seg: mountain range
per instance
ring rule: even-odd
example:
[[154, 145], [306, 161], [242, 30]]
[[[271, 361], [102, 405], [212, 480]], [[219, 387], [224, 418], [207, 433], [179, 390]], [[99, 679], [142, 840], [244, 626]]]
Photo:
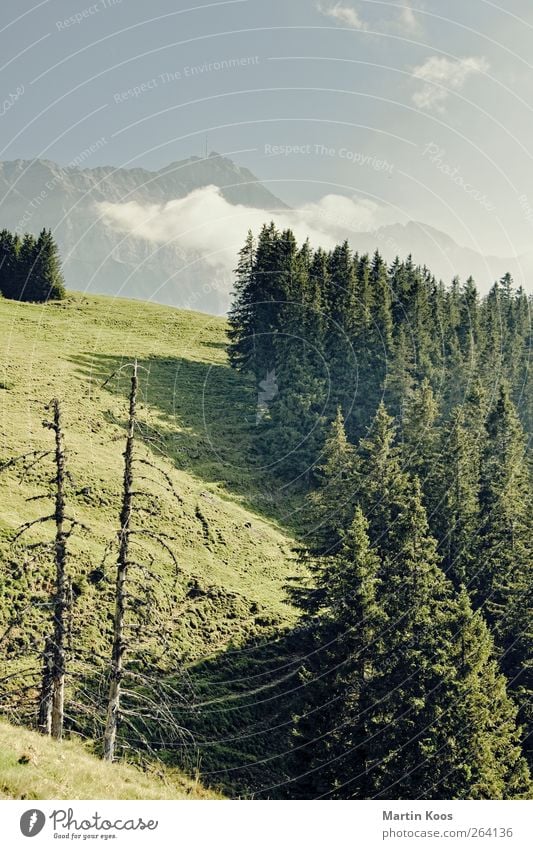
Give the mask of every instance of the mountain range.
[[[229, 264], [219, 271], [214, 263], [205, 259], [210, 248], [208, 235], [202, 249], [172, 238], [157, 244], [133, 228], [121, 230], [112, 224], [102, 210], [110, 206], [120, 209], [127, 204], [137, 209], [160, 210], [207, 187], [215, 188], [224, 201], [242, 212], [242, 207], [254, 209], [253, 228], [263, 212], [265, 221], [277, 214], [291, 215], [289, 207], [267, 189], [251, 171], [216, 153], [204, 158], [193, 157], [172, 163], [158, 171], [133, 168], [61, 166], [46, 159], [0, 161], [0, 226], [18, 232], [37, 232], [44, 227], [51, 227], [60, 246], [68, 288], [95, 293], [128, 296], [218, 314], [224, 313], [229, 304], [232, 282]], [[486, 291], [493, 281], [508, 271], [527, 288], [533, 272], [533, 252], [514, 258], [488, 257], [458, 244], [446, 234], [421, 222], [411, 221], [406, 224], [391, 224], [371, 231], [343, 233], [358, 252], [373, 252], [377, 247], [387, 260], [411, 254], [417, 263], [426, 264], [436, 276], [448, 281], [455, 275], [475, 277], [481, 291]]]

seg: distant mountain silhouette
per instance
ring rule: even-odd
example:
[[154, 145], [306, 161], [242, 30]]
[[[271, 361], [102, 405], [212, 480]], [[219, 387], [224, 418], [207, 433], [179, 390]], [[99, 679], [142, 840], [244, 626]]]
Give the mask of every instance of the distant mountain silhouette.
[[120, 203], [134, 201], [143, 204], [162, 204], [186, 196], [196, 189], [210, 185], [220, 187], [222, 196], [230, 203], [268, 210], [285, 209], [286, 205], [267, 190], [250, 171], [217, 154], [212, 154], [205, 159], [196, 157], [172, 163], [156, 173], [137, 168], [96, 167], [92, 168], [64, 167], [47, 160], [21, 160], [0, 162], [0, 226], [19, 232], [38, 232], [44, 225], [52, 229], [61, 249], [67, 285], [73, 289], [154, 300], [176, 306], [189, 303], [197, 310], [219, 313], [227, 309], [229, 283], [224, 281], [225, 292], [215, 288], [205, 291], [206, 274], [213, 276], [213, 269], [208, 270], [197, 257], [186, 254], [175, 245], [157, 248], [142, 239], [114, 231], [102, 220], [97, 205], [101, 202]]
[[[44, 226], [52, 228], [61, 249], [67, 285], [73, 289], [153, 300], [175, 306], [188, 306], [201, 311], [221, 313], [228, 308], [232, 279], [226, 270], [217, 280], [217, 271], [207, 265], [201, 254], [185, 250], [178, 244], [156, 245], [129, 232], [120, 232], [103, 219], [98, 204], [104, 202], [119, 204], [134, 201], [142, 205], [164, 205], [203, 187], [216, 185], [227, 202], [265, 211], [265, 221], [274, 210], [283, 211], [290, 209], [266, 188], [253, 173], [221, 155], [213, 153], [204, 159], [195, 157], [175, 162], [156, 172], [138, 168], [94, 167], [64, 167], [47, 160], [21, 160], [0, 162], [0, 226], [19, 232], [38, 232]], [[411, 254], [416, 263], [428, 266], [435, 275], [448, 282], [456, 275], [464, 279], [472, 274], [482, 292], [509, 270], [517, 282], [530, 288], [533, 275], [533, 252], [514, 258], [485, 257], [473, 250], [460, 246], [447, 235], [423, 223], [412, 221], [408, 223], [384, 226], [373, 232], [345, 233], [355, 250], [372, 253], [377, 247], [388, 261]]]
[[353, 237], [353, 244], [356, 249], [365, 252], [373, 251], [377, 247], [387, 260], [391, 261], [397, 255], [404, 257], [411, 254], [417, 264], [426, 265], [437, 278], [449, 283], [455, 275], [464, 280], [470, 276], [474, 278], [481, 292], [486, 292], [494, 282], [508, 272], [512, 274], [516, 284], [530, 290], [533, 284], [533, 251], [514, 257], [485, 256], [469, 248], [458, 245], [451, 237], [441, 231], [421, 222], [411, 221], [405, 224], [395, 224], [382, 227], [372, 234], [362, 233]]

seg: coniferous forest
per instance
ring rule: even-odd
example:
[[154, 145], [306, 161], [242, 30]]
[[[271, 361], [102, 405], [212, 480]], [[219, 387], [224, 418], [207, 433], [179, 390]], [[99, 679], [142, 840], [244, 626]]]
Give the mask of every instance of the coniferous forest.
[[472, 278], [446, 286], [410, 257], [387, 266], [379, 254], [358, 256], [346, 242], [327, 252], [298, 244], [291, 231], [279, 232], [273, 223], [264, 227], [256, 240], [251, 232], [240, 254], [234, 300], [229, 319], [229, 356], [234, 369], [253, 375], [261, 402], [253, 449], [275, 475], [282, 489], [301, 493], [303, 525], [300, 554], [314, 577], [297, 597], [306, 625], [307, 650], [294, 702], [289, 761], [289, 795], [294, 798], [496, 798], [513, 799], [529, 797], [531, 754], [531, 578], [532, 558], [531, 471], [527, 440], [532, 428], [531, 341], [531, 301], [506, 275], [481, 299]]
[[[531, 373], [531, 299], [506, 275], [481, 297], [472, 279], [444, 284], [410, 257], [387, 264], [378, 253], [360, 255], [346, 242], [326, 252], [271, 224], [248, 236], [240, 253], [229, 319], [64, 292], [57, 249], [49, 231], [20, 240], [3, 231], [0, 308], [11, 366], [0, 386], [5, 411], [0, 476], [4, 499], [0, 528], [0, 738], [23, 725], [55, 739], [82, 738], [94, 757], [189, 773], [213, 791], [237, 798], [335, 799], [531, 799], [531, 698], [532, 486], [529, 441], [533, 420]], [[34, 360], [50, 375], [34, 378]], [[33, 764], [25, 752], [15, 764]]]
[[[231, 841], [231, 849], [309, 849], [390, 847], [414, 846], [533, 846], [525, 805], [533, 804], [533, 371], [533, 0], [280, 0], [150, 0], [32, 0], [3, 0], [0, 28], [2, 67], [0, 182], [0, 801], [5, 849], [42, 839], [138, 841], [155, 835], [162, 848], [193, 839], [198, 849]], [[275, 805], [206, 809], [151, 804], [160, 800], [299, 802], [275, 817]], [[314, 801], [346, 802], [335, 810]]]
[[50, 300], [62, 300], [65, 296], [65, 287], [62, 273], [58, 248], [53, 235], [50, 229], [43, 229], [36, 239], [30, 232], [21, 237], [4, 228], [0, 233], [0, 294], [9, 299], [30, 302], [46, 302]]

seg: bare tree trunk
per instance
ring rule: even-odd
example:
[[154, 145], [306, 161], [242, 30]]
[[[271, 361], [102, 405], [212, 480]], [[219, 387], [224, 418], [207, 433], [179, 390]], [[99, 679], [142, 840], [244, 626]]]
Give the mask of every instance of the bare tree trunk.
[[51, 734], [52, 720], [53, 666], [53, 642], [48, 636], [45, 641], [43, 656], [42, 684], [39, 705], [39, 709], [38, 728], [41, 733], [49, 736]]
[[51, 726], [51, 733], [54, 738], [60, 740], [63, 732], [65, 668], [65, 613], [68, 605], [66, 569], [67, 555], [66, 547], [67, 535], [65, 524], [65, 454], [59, 401], [55, 399], [52, 403], [53, 413], [53, 427], [56, 445], [55, 452], [56, 478], [55, 513], [56, 534], [54, 546], [55, 550], [56, 582], [54, 601], [54, 633], [53, 656], [53, 692]]
[[138, 387], [137, 364], [135, 360], [132, 374], [129, 407], [128, 431], [124, 456], [124, 471], [122, 504], [120, 517], [119, 550], [117, 566], [114, 627], [110, 679], [110, 684], [106, 726], [104, 738], [104, 759], [111, 762], [114, 757], [120, 702], [121, 683], [123, 675], [123, 664], [125, 647], [124, 640], [124, 624], [127, 574], [129, 562], [129, 543], [132, 508], [133, 474], [133, 453], [135, 434], [137, 394]]

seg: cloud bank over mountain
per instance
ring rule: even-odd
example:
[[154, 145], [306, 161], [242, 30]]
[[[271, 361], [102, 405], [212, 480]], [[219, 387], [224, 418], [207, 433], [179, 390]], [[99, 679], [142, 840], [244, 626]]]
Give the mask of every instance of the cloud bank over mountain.
[[248, 230], [258, 231], [265, 222], [273, 219], [280, 229], [293, 229], [297, 238], [302, 241], [308, 238], [313, 246], [328, 248], [360, 231], [369, 232], [399, 220], [396, 212], [367, 199], [358, 199], [332, 194], [327, 195], [317, 202], [305, 204], [294, 210], [272, 210], [230, 203], [224, 196], [220, 188], [213, 184], [195, 190], [184, 197], [162, 204], [145, 204], [135, 201], [124, 203], [101, 202], [97, 209], [105, 224], [120, 234], [127, 234], [157, 245], [174, 246], [184, 251], [199, 254], [209, 267], [231, 272], [236, 263], [236, 254], [244, 242]]
[[69, 289], [137, 298], [218, 314], [225, 312], [230, 304], [236, 258], [249, 229], [257, 233], [264, 223], [274, 219], [279, 228], [292, 228], [300, 242], [308, 238], [313, 246], [328, 249], [345, 239], [360, 253], [380, 250], [387, 261], [412, 254], [415, 262], [426, 265], [447, 283], [456, 275], [464, 279], [472, 274], [482, 292], [507, 271], [528, 288], [533, 277], [533, 254], [510, 258], [488, 257], [459, 245], [444, 233], [424, 223], [407, 221], [399, 210], [364, 196], [348, 196], [331, 193], [292, 209], [267, 189], [254, 174], [223, 156], [213, 154], [206, 158], [192, 157], [153, 172], [142, 169], [62, 167], [47, 160], [0, 162], [0, 228], [37, 233], [43, 227], [51, 227], [59, 244]]

